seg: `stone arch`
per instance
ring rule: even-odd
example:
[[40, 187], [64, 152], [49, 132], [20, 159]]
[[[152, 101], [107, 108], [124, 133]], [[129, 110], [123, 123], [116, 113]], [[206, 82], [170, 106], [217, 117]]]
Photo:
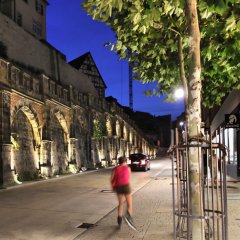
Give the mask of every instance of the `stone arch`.
[[89, 147], [88, 136], [90, 133], [88, 123], [88, 119], [84, 110], [83, 110], [78, 113], [76, 125], [76, 130], [75, 135], [76, 133], [76, 139], [78, 139], [76, 146], [77, 156], [79, 158], [77, 163], [79, 168], [82, 167], [87, 167], [88, 158], [89, 152]]
[[93, 120], [92, 118], [93, 130], [93, 136], [95, 139], [96, 140], [101, 140], [102, 138], [103, 137], [107, 135], [106, 121], [105, 118], [104, 114], [99, 112], [94, 112], [92, 116]]
[[11, 121], [12, 128], [11, 129], [11, 141], [13, 144], [11, 164], [12, 168], [14, 168], [19, 177], [21, 181], [36, 179], [39, 167], [39, 151], [35, 151], [40, 147], [40, 137], [38, 123], [31, 110], [28, 106], [19, 107], [13, 114]]
[[32, 127], [36, 147], [41, 145], [41, 141], [40, 126], [36, 111], [34, 109], [30, 104], [27, 105], [23, 103], [20, 103], [14, 107], [11, 113], [11, 124], [12, 128], [13, 126], [14, 119], [18, 112], [21, 111], [25, 114], [30, 123]]
[[126, 123], [124, 123], [123, 130], [123, 136], [124, 140], [128, 140], [128, 129], [126, 125]]
[[67, 143], [69, 138], [69, 132], [66, 119], [65, 118], [63, 114], [60, 110], [56, 110], [54, 113], [55, 117], [58, 119], [59, 123], [61, 126], [64, 132], [64, 139], [65, 143]]
[[121, 128], [120, 121], [118, 120], [116, 120], [116, 135], [119, 137], [121, 137]]
[[81, 131], [86, 132], [86, 131], [88, 127], [86, 115], [82, 112], [81, 113], [77, 118], [78, 123], [80, 127]]
[[111, 118], [112, 117], [108, 116], [106, 118], [106, 125], [108, 137], [111, 137], [113, 134], [112, 123]]
[[134, 130], [133, 135], [133, 143], [136, 147], [137, 143], [137, 134], [136, 130]]
[[50, 111], [50, 120], [47, 127], [49, 128], [51, 140], [52, 141], [51, 146], [51, 154], [52, 152], [51, 159], [52, 171], [53, 175], [65, 173], [67, 169], [69, 157], [69, 141], [70, 143], [69, 134], [69, 130], [66, 119], [65, 118], [62, 112], [58, 109], [54, 109]]
[[132, 128], [129, 132], [129, 141], [132, 145], [133, 141], [133, 132]]

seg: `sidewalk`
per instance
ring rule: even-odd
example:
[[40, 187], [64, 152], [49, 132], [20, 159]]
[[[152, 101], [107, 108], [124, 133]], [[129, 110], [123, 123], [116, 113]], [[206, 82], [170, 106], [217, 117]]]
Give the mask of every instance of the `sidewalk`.
[[[157, 240], [161, 239], [168, 240], [173, 240], [173, 224], [172, 201], [172, 178], [168, 177], [157, 177], [152, 180], [142, 188], [133, 194], [134, 220], [139, 232], [135, 232], [128, 227], [124, 221], [121, 231], [117, 229], [117, 209], [115, 209], [96, 223], [96, 225], [83, 233], [73, 240], [124, 240], [132, 239], [151, 240]], [[227, 190], [228, 212], [228, 240], [238, 240], [240, 233], [240, 180], [237, 181], [231, 178], [227, 178]]]
[[134, 220], [139, 232], [135, 232], [128, 227], [124, 221], [121, 231], [117, 229], [117, 209], [115, 209], [98, 222], [97, 221], [96, 225], [75, 238], [75, 240], [114, 240], [123, 240], [134, 239], [151, 240], [160, 239], [169, 240], [173, 239], [173, 226], [172, 203], [172, 177], [158, 177], [154, 178], [142, 188], [133, 194], [133, 200]]
[[230, 177], [227, 177], [227, 192], [228, 220], [228, 239], [231, 240], [238, 240], [240, 235], [240, 179], [234, 179]]

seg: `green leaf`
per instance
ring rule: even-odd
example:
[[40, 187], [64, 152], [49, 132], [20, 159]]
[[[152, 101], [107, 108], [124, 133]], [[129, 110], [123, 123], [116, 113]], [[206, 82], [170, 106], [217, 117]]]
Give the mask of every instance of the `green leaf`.
[[138, 11], [133, 18], [133, 21], [134, 25], [138, 24], [141, 20], [141, 15]]
[[[116, 52], [120, 57], [128, 59], [134, 67], [135, 77], [143, 83], [155, 82], [159, 85], [147, 94], [159, 94], [170, 93], [172, 89], [180, 82], [179, 64], [178, 55], [181, 50], [183, 55], [185, 75], [186, 79], [189, 79], [190, 72], [189, 43], [188, 22], [186, 18], [185, 0], [130, 0], [111, 0], [107, 1], [97, 0], [85, 0], [83, 4], [85, 10], [92, 16], [98, 20], [107, 23], [116, 34], [117, 41], [116, 45], [111, 44], [111, 50]], [[224, 95], [234, 89], [239, 88], [240, 56], [240, 22], [239, 15], [240, 9], [239, 0], [209, 0], [207, 1], [197, 1], [199, 23], [201, 31], [201, 62], [202, 96], [203, 104], [207, 106], [212, 106], [216, 103], [219, 103]], [[182, 50], [178, 48], [178, 36], [182, 36]]]
[[117, 0], [118, 8], [119, 11], [121, 12], [123, 5], [123, 1], [121, 0]]
[[226, 24], [226, 31], [233, 31], [235, 29], [236, 25], [236, 23], [234, 15], [231, 15], [228, 19], [227, 17]]

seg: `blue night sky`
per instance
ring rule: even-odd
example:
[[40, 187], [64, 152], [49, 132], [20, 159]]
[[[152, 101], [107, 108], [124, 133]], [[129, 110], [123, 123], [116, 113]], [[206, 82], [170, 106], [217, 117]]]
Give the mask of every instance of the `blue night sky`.
[[[119, 58], [115, 53], [110, 51], [109, 47], [104, 47], [105, 42], [115, 42], [114, 33], [104, 23], [92, 20], [91, 16], [88, 16], [86, 12], [79, 7], [84, 0], [48, 0], [49, 4], [47, 8], [47, 38], [48, 42], [61, 52], [66, 55], [68, 62], [90, 51], [99, 70], [107, 86], [106, 96], [111, 96], [117, 99], [120, 104], [124, 106], [129, 106], [129, 95], [128, 91], [129, 87], [128, 78], [128, 65], [127, 61], [121, 60]], [[163, 97], [156, 97], [144, 96], [144, 90], [151, 88], [151, 84], [143, 84], [138, 81], [133, 81], [133, 110], [147, 112], [155, 116], [172, 114], [172, 119], [174, 119], [183, 112], [184, 107], [183, 100], [179, 100], [174, 103], [167, 103], [163, 102]]]

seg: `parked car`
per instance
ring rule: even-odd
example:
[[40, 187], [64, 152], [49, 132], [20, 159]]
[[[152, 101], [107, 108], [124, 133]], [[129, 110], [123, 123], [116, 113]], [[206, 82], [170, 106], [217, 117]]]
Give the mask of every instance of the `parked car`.
[[130, 154], [129, 158], [130, 162], [129, 160], [129, 166], [130, 166], [132, 170], [143, 170], [145, 171], [150, 170], [150, 159], [145, 155], [141, 153], [133, 153], [135, 154]]

